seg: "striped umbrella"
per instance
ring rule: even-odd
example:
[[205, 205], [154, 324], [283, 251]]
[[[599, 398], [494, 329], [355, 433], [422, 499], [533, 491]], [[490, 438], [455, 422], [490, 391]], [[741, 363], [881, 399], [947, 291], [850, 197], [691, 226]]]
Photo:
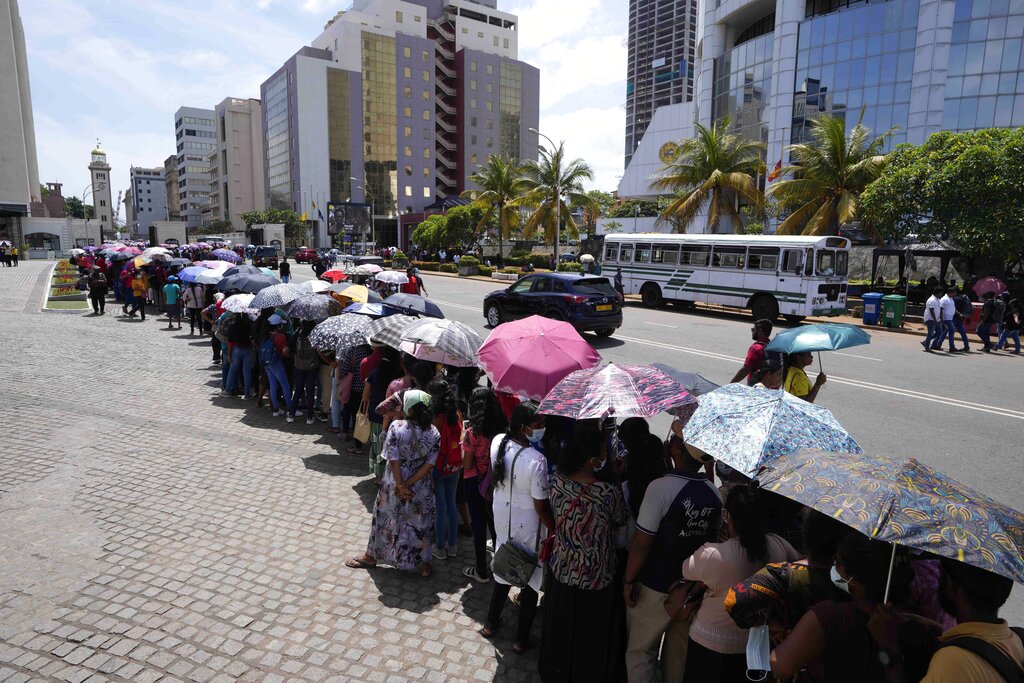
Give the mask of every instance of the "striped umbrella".
[[411, 325], [420, 319], [407, 315], [395, 314], [372, 321], [365, 331], [367, 340], [385, 344], [396, 349], [400, 347], [402, 340], [402, 333]]
[[402, 332], [399, 349], [419, 359], [442, 363], [448, 365], [464, 367], [477, 367], [476, 354], [484, 341], [477, 332], [463, 323], [454, 320], [430, 318], [420, 320], [410, 325]]

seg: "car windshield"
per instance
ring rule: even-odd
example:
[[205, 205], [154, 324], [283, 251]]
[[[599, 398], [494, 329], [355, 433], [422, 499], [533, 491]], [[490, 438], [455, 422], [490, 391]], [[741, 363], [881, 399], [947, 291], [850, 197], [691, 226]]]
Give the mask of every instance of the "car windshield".
[[572, 283], [572, 287], [575, 292], [582, 294], [612, 297], [616, 296], [616, 292], [609, 282], [606, 278], [589, 278], [577, 280]]
[[277, 251], [275, 247], [259, 247], [256, 251], [256, 255], [261, 256], [267, 256], [276, 255]]

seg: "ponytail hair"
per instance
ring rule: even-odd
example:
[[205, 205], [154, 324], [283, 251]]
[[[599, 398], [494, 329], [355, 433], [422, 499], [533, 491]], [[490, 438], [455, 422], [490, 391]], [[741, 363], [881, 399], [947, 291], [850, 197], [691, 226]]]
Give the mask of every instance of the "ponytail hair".
[[421, 430], [426, 430], [432, 425], [434, 414], [430, 407], [426, 404], [422, 403], [418, 403], [410, 409], [406, 416], [406, 420], [415, 427]]
[[522, 429], [535, 421], [537, 413], [537, 404], [527, 401], [516, 405], [512, 412], [511, 419], [508, 429], [500, 443], [495, 460], [493, 469], [495, 486], [503, 486], [506, 475], [504, 457], [508, 443], [513, 436], [521, 434]]
[[724, 505], [730, 516], [740, 542], [750, 562], [759, 566], [767, 563], [768, 557], [768, 548], [767, 529], [764, 522], [764, 511], [759, 499], [757, 490], [748, 486], [738, 485], [729, 490]]

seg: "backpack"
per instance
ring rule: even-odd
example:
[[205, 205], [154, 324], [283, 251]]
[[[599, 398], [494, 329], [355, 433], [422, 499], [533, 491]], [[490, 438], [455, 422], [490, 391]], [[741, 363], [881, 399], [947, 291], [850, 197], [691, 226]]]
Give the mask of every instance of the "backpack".
[[[1008, 683], [1024, 683], [1024, 670], [1019, 663], [1011, 659], [1001, 650], [983, 639], [971, 636], [960, 636], [952, 639], [942, 644], [939, 648], [952, 647], [957, 647], [972, 653], [984, 660]], [[1017, 627], [1011, 627], [1012, 632], [1024, 643], [1024, 629]]]
[[454, 425], [449, 424], [446, 416], [440, 427], [439, 451], [436, 463], [438, 468], [445, 474], [451, 474], [457, 472], [462, 468], [463, 456], [461, 445], [462, 428], [461, 423], [458, 419]]
[[306, 371], [316, 369], [319, 365], [319, 360], [315, 350], [307, 337], [299, 336], [296, 342], [294, 360], [295, 368]]
[[220, 322], [219, 327], [225, 340], [230, 343], [248, 346], [248, 332], [240, 316], [245, 314], [232, 313]]
[[271, 334], [261, 345], [259, 351], [259, 361], [261, 365], [265, 367], [274, 365], [281, 361], [281, 356], [277, 351], [274, 342], [274, 338]]
[[986, 300], [983, 304], [981, 314], [981, 322], [985, 324], [990, 324], [996, 321], [995, 312], [996, 308], [994, 300]]

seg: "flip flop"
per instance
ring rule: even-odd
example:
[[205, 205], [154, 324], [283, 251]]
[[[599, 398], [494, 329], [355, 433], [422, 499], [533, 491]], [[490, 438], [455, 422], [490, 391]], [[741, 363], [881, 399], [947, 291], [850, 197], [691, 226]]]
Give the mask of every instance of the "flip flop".
[[351, 558], [344, 563], [346, 567], [357, 569], [371, 569], [376, 567], [376, 563], [368, 563], [364, 561], [360, 558]]
[[531, 638], [526, 643], [515, 642], [512, 646], [512, 651], [518, 655], [522, 655], [536, 647], [538, 643], [537, 639]]

